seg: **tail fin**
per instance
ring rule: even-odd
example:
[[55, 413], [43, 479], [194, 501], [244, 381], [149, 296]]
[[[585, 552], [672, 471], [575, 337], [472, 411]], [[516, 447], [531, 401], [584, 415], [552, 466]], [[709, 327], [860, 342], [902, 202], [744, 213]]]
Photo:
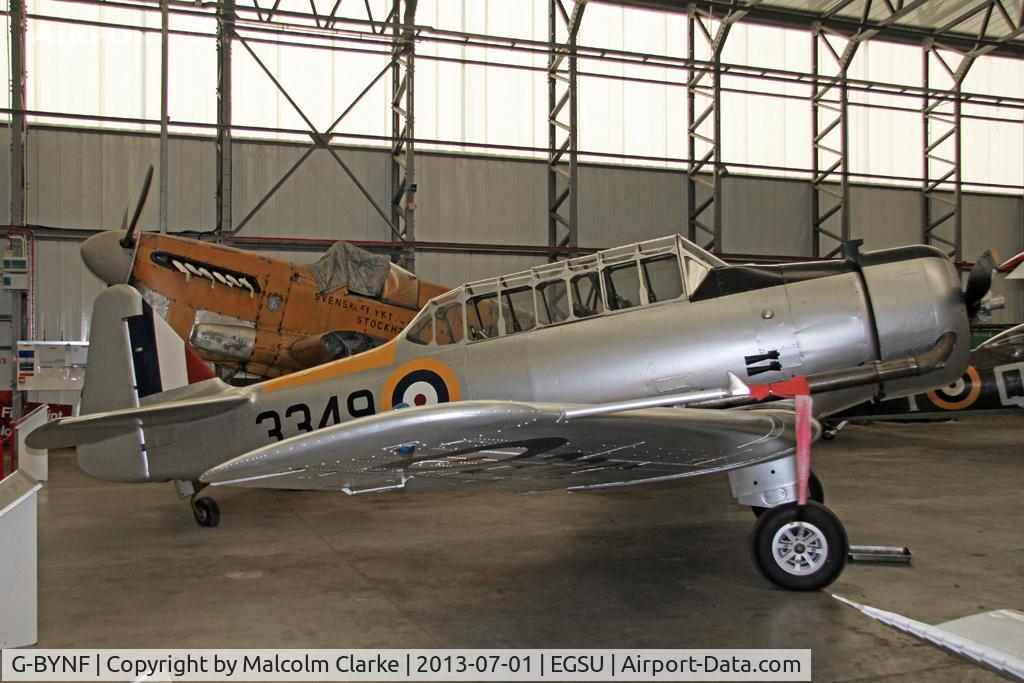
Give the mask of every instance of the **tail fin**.
[[171, 328], [144, 300], [138, 291], [128, 285], [115, 285], [103, 291], [94, 304], [90, 341], [89, 359], [82, 396], [81, 415], [139, 406], [147, 397], [214, 377], [213, 373]]
[[[159, 402], [157, 395], [214, 376], [211, 372], [191, 351], [169, 325], [152, 310], [138, 291], [127, 285], [115, 285], [103, 291], [96, 300], [93, 311], [88, 364], [84, 383], [80, 414], [85, 415], [137, 408], [141, 405]], [[96, 443], [88, 443], [77, 446], [79, 465], [83, 471], [98, 478], [116, 481], [148, 481], [151, 475], [141, 420], [133, 431]]]

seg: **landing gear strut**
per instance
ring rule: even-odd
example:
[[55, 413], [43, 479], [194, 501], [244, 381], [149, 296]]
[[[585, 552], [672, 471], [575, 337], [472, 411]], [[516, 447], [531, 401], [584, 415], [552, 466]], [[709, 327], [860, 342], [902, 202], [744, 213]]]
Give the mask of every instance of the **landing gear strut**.
[[838, 517], [824, 505], [824, 491], [820, 481], [812, 472], [808, 484], [808, 499], [806, 507], [797, 505], [797, 479], [795, 457], [789, 456], [781, 459], [729, 471], [729, 479], [733, 495], [740, 504], [749, 505], [758, 517], [751, 536], [752, 552], [755, 563], [764, 576], [781, 587], [792, 590], [808, 591], [823, 588], [836, 580], [844, 568], [849, 550], [846, 532]]
[[[812, 470], [809, 475], [808, 486], [808, 500], [814, 501], [823, 505], [825, 501], [824, 489], [820, 480]], [[757, 506], [752, 506], [751, 509], [755, 517], [759, 517], [769, 508]]]
[[205, 483], [179, 480], [175, 480], [174, 484], [179, 497], [190, 497], [190, 504], [196, 523], [202, 526], [212, 528], [218, 525], [220, 516], [219, 507], [215, 500], [209, 497], [199, 497], [199, 493], [206, 487]]

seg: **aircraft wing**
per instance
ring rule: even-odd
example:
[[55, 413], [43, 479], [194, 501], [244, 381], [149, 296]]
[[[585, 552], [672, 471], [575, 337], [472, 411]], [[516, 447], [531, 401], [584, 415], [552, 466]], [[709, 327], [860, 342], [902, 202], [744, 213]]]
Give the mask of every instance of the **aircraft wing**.
[[274, 488], [339, 490], [350, 494], [398, 487], [412, 491], [479, 483], [497, 484], [525, 491], [554, 488], [587, 489], [676, 479], [723, 471], [789, 454], [795, 446], [794, 417], [788, 411], [651, 408], [608, 412], [601, 407], [503, 401], [466, 401], [383, 412], [298, 436], [246, 453], [207, 471], [200, 479], [211, 484]]
[[1013, 609], [1004, 609], [975, 614], [934, 625], [927, 624], [898, 614], [858, 603], [837, 595], [832, 596], [853, 607], [873, 619], [952, 653], [989, 668], [1009, 678], [1024, 681], [1024, 612]]
[[62, 418], [49, 422], [34, 430], [27, 436], [26, 443], [30, 448], [45, 449], [69, 447], [99, 442], [129, 433], [141, 427], [165, 425], [191, 421], [218, 415], [250, 400], [246, 395], [232, 394], [220, 396], [165, 402], [150, 405], [96, 413], [75, 417]]

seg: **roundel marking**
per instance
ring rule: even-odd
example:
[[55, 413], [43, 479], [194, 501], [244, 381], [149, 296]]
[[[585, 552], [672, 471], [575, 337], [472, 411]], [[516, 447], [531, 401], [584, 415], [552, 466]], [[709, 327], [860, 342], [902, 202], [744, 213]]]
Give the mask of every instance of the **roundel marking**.
[[972, 406], [981, 394], [981, 378], [976, 368], [970, 364], [963, 376], [951, 384], [932, 391], [927, 392], [928, 399], [938, 407], [945, 410], [961, 410]]
[[458, 401], [461, 395], [459, 384], [454, 372], [442, 362], [432, 359], [419, 359], [402, 365], [391, 374], [384, 386], [382, 395], [388, 409], [423, 406]]

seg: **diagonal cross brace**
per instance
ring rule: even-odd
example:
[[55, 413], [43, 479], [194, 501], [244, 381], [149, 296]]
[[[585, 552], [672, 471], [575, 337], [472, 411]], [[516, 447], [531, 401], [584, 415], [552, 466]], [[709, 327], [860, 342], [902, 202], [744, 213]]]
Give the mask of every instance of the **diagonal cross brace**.
[[[350, 168], [333, 148], [329, 144], [330, 132], [366, 93], [375, 82], [385, 74], [391, 66], [390, 62], [367, 88], [363, 90], [357, 98], [335, 122], [326, 134], [320, 132], [283, 86], [254, 51], [245, 39], [236, 34], [235, 36], [306, 124], [310, 130], [314, 145], [287, 173], [274, 189], [274, 192], [318, 146], [326, 150], [344, 171], [389, 227], [396, 239], [404, 243], [405, 239], [380, 206]], [[232, 236], [241, 229], [241, 225], [232, 232]], [[251, 219], [251, 213], [245, 220]], [[260, 205], [264, 204], [267, 197]]]

